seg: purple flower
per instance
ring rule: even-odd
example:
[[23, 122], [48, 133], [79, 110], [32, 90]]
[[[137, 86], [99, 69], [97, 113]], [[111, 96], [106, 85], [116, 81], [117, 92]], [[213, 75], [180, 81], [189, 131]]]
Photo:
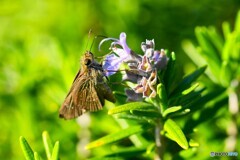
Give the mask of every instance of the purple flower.
[[153, 67], [154, 68], [159, 69], [157, 70], [162, 69], [167, 65], [168, 59], [165, 53], [165, 50], [163, 49], [160, 50], [162, 51], [156, 50], [154, 50], [155, 45], [154, 40], [146, 40], [146, 42], [142, 42], [141, 47], [144, 53], [144, 57], [145, 55], [149, 60]]
[[103, 68], [105, 71], [105, 76], [109, 76], [113, 74], [119, 70], [121, 64], [123, 63], [127, 64], [125, 71], [126, 75], [123, 75], [123, 81], [130, 81], [136, 84], [132, 90], [127, 89], [126, 92], [129, 101], [133, 101], [140, 100], [146, 97], [153, 98], [156, 96], [157, 74], [158, 70], [162, 69], [167, 66], [168, 59], [163, 49], [159, 50], [155, 50], [155, 44], [154, 40], [147, 40], [141, 43], [141, 48], [145, 55], [142, 56], [135, 53], [129, 48], [126, 42], [126, 35], [123, 31], [120, 35], [119, 39], [113, 38], [109, 38], [103, 39], [100, 43], [99, 47], [105, 42], [110, 40], [113, 41], [110, 48], [113, 53], [109, 54], [104, 61]]
[[[128, 46], [126, 42], [126, 35], [123, 31], [120, 35], [119, 39], [113, 38], [106, 38], [101, 41], [99, 45], [99, 49], [104, 42], [111, 40], [112, 41], [110, 49], [114, 52], [113, 53], [107, 56], [103, 64], [103, 68], [105, 71], [105, 75], [108, 76], [109, 76], [115, 73], [120, 67], [121, 63], [125, 62], [129, 60], [134, 59], [133, 56], [134, 55], [131, 50]], [[120, 48], [116, 47], [118, 46], [122, 47]]]
[[151, 74], [149, 78], [143, 77], [142, 78], [141, 82], [139, 83], [138, 84], [134, 89], [135, 93], [142, 93], [144, 98], [145, 97], [154, 98], [156, 96], [156, 92], [157, 76], [157, 72], [155, 69]]
[[142, 59], [142, 61], [139, 65], [139, 69], [144, 70], [146, 72], [151, 72], [153, 68], [152, 67], [151, 62], [150, 64], [149, 58], [146, 58], [148, 57], [144, 55]]
[[154, 68], [158, 69], [162, 69], [166, 67], [168, 60], [169, 59], [166, 55], [165, 51], [162, 49], [160, 50], [162, 51], [154, 51], [153, 58], [152, 56], [152, 60], [154, 63]]
[[154, 40], [146, 40], [146, 42], [142, 42], [141, 44], [141, 48], [145, 54], [148, 58], [151, 57], [154, 51], [155, 45]]

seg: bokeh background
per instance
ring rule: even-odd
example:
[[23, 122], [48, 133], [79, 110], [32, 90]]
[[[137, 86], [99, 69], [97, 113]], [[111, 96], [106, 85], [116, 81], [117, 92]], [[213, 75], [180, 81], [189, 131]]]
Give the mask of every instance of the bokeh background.
[[[101, 150], [94, 152], [84, 150], [84, 146], [87, 142], [118, 130], [118, 125], [107, 113], [107, 109], [93, 114], [84, 116], [77, 120], [66, 121], [58, 118], [58, 110], [66, 95], [74, 77], [78, 70], [80, 57], [89, 46], [86, 41], [93, 42], [88, 37], [88, 32], [91, 28], [94, 34], [117, 38], [121, 32], [126, 32], [128, 37], [127, 41], [130, 47], [137, 52], [141, 54], [140, 43], [146, 39], [154, 39], [158, 50], [162, 48], [175, 51], [182, 74], [190, 72], [194, 66], [181, 47], [183, 40], [189, 39], [195, 42], [194, 27], [199, 26], [214, 26], [221, 31], [222, 23], [226, 21], [233, 25], [237, 12], [240, 8], [240, 0], [203, 0], [199, 1], [189, 0], [180, 1], [176, 0], [145, 0], [141, 1], [135, 0], [107, 0], [103, 1], [97, 0], [88, 1], [84, 0], [39, 0], [35, 1], [25, 0], [12, 1], [8, 0], [0, 0], [0, 7], [0, 159], [7, 159], [11, 160], [24, 159], [23, 153], [20, 151], [19, 136], [24, 136], [33, 148], [44, 157], [44, 150], [41, 137], [42, 131], [47, 130], [54, 141], [60, 140], [60, 159], [83, 159], [89, 156], [97, 155]], [[90, 49], [97, 55], [105, 55], [97, 50], [97, 44]], [[212, 143], [203, 138], [200, 138], [205, 147]], [[222, 144], [219, 140], [216, 145]]]

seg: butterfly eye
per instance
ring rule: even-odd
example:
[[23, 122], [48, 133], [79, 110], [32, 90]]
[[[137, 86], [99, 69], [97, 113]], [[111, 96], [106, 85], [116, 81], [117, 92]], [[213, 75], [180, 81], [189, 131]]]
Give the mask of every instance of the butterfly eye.
[[91, 64], [91, 60], [89, 59], [85, 59], [85, 65], [87, 65], [87, 66]]

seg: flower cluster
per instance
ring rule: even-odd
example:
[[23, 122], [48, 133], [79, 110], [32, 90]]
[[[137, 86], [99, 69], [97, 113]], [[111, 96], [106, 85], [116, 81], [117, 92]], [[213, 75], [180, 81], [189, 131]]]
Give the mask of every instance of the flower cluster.
[[141, 48], [145, 55], [142, 56], [132, 51], [128, 46], [126, 42], [126, 33], [121, 33], [119, 39], [113, 38], [105, 38], [100, 42], [99, 47], [105, 42], [110, 40], [113, 41], [110, 48], [112, 51], [112, 53], [108, 55], [104, 61], [103, 66], [104, 71], [105, 69], [105, 76], [109, 76], [115, 73], [120, 69], [121, 64], [125, 63], [129, 67], [125, 71], [126, 74], [122, 77], [124, 81], [130, 81], [136, 84], [136, 86], [130, 90], [131, 89], [127, 89], [126, 92], [129, 101], [133, 101], [140, 100], [145, 97], [154, 98], [156, 95], [157, 71], [163, 69], [167, 65], [168, 59], [166, 55], [164, 50], [154, 50], [155, 46], [154, 40], [147, 40], [141, 44]]

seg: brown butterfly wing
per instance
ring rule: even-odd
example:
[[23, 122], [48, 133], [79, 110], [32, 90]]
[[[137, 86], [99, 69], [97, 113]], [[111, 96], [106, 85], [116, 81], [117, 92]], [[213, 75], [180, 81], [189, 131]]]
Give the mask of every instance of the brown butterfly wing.
[[104, 103], [104, 101], [105, 99], [109, 101], [114, 103], [115, 101], [116, 103], [116, 100], [110, 88], [104, 81], [102, 76], [100, 77], [98, 77], [98, 82], [96, 88], [97, 93], [103, 107]]
[[66, 119], [70, 119], [75, 118], [83, 114], [84, 112], [89, 111], [96, 111], [102, 109], [103, 104], [101, 102], [98, 96], [96, 88], [97, 81], [97, 77], [91, 77], [85, 74], [81, 74], [80, 71], [79, 71], [67, 96], [62, 106], [59, 111], [59, 116], [62, 118]]

